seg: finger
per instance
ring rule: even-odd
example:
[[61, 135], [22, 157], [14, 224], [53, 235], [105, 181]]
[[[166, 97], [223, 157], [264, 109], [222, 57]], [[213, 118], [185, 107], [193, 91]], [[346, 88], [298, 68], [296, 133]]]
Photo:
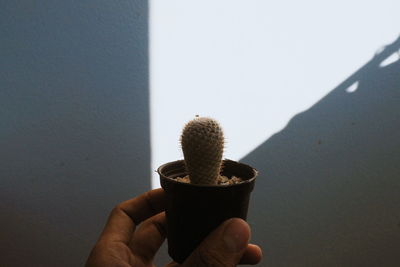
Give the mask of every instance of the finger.
[[135, 229], [135, 225], [129, 216], [121, 209], [116, 207], [112, 211], [110, 215], [102, 233], [100, 236], [99, 241], [112, 242], [122, 242], [126, 244], [130, 239]]
[[141, 224], [135, 232], [132, 239], [130, 243], [130, 247], [132, 251], [136, 256], [141, 258], [143, 262], [150, 263], [153, 259], [156, 253], [164, 241], [166, 237], [166, 221], [165, 212], [162, 212], [148, 219]]
[[[262, 251], [260, 247], [256, 245], [252, 244], [249, 244], [246, 249], [240, 260], [239, 264], [250, 265], [255, 265], [259, 263], [262, 259]], [[175, 262], [172, 262], [165, 266], [166, 267], [177, 267], [180, 265], [179, 264]]]
[[174, 261], [172, 262], [171, 262], [164, 267], [179, 267], [179, 264]]
[[100, 241], [113, 242], [121, 242], [128, 244], [131, 239], [132, 235], [135, 230], [135, 226], [144, 220], [164, 210], [164, 202], [165, 194], [162, 189], [156, 189], [147, 192], [135, 198], [126, 201], [116, 206], [111, 213], [103, 231], [100, 237]]
[[226, 221], [210, 234], [188, 258], [183, 264], [184, 267], [194, 266], [203, 267], [209, 266], [220, 267], [234, 267], [239, 263], [248, 246], [248, 242], [250, 238], [250, 227], [243, 219], [234, 218]]
[[135, 198], [123, 202], [118, 206], [133, 220], [136, 225], [150, 217], [161, 212], [165, 210], [165, 193], [163, 189], [159, 188], [160, 189], [155, 189], [147, 192]]
[[[256, 245], [252, 244], [249, 244], [246, 249], [240, 260], [239, 264], [251, 265], [255, 265], [259, 263], [261, 261], [262, 257], [262, 251], [260, 247]], [[177, 267], [180, 265], [179, 264], [175, 262], [172, 262], [165, 266], [166, 267]]]
[[252, 244], [249, 244], [246, 249], [240, 260], [240, 264], [246, 264], [253, 265], [257, 264], [261, 261], [262, 257], [262, 251], [260, 247], [256, 245]]

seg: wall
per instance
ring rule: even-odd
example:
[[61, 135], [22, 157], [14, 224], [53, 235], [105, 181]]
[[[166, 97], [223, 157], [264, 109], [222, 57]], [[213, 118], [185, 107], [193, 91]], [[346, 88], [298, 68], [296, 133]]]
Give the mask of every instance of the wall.
[[[160, 164], [180, 157], [178, 138], [182, 124], [196, 114], [213, 116], [220, 120], [228, 136], [227, 156], [254, 165], [260, 172], [249, 213], [249, 221], [253, 228], [253, 240], [264, 248], [265, 259], [261, 266], [394, 266], [400, 261], [393, 250], [399, 246], [399, 182], [399, 150], [398, 137], [399, 114], [398, 61], [388, 65], [387, 58], [398, 59], [399, 41], [392, 42], [398, 34], [398, 3], [394, 1], [336, 1], [327, 5], [318, 1], [247, 1], [151, 1], [151, 72], [152, 149], [154, 156], [150, 167], [148, 68], [148, 6], [146, 1], [19, 1], [1, 2], [0, 17], [0, 191], [1, 266], [79, 266], [83, 264], [104, 223], [109, 210], [117, 203], [150, 188], [150, 171]], [[158, 261], [166, 263], [165, 245]], [[391, 44], [372, 57], [383, 44]]]
[[[240, 159], [285, 127], [293, 116], [310, 108], [358, 69], [368, 62], [375, 53], [385, 45], [394, 41], [398, 35], [400, 21], [397, 11], [400, 7], [400, 2], [391, 0], [373, 1], [349, 1], [343, 0], [324, 2], [316, 0], [297, 1], [293, 0], [272, 1], [256, 0], [243, 1], [239, 0], [201, 1], [171, 0], [152, 0], [150, 7], [150, 49], [151, 93], [152, 163], [153, 169], [166, 162], [181, 158], [179, 137], [183, 124], [197, 115], [216, 117], [225, 129], [227, 143], [225, 156], [232, 159]], [[154, 175], [153, 186], [158, 187], [158, 177]], [[259, 123], [257, 118], [264, 118], [268, 123]]]
[[[274, 1], [252, 0], [191, 1], [181, 0], [152, 0], [151, 5], [151, 43], [152, 163], [153, 169], [163, 163], [181, 158], [179, 136], [184, 123], [196, 115], [212, 116], [221, 122], [227, 137], [225, 156], [251, 164], [260, 171], [249, 212], [249, 221], [253, 229], [253, 241], [264, 247], [265, 259], [259, 266], [398, 266], [400, 261], [395, 249], [400, 247], [400, 213], [399, 174], [400, 148], [398, 138], [400, 129], [399, 46], [399, 2], [391, 0], [373, 1], [346, 1], [290, 0]], [[159, 187], [156, 173], [153, 177], [153, 187]]]
[[[283, 130], [274, 135], [241, 160], [257, 167], [260, 173], [253, 196], [253, 204], [249, 220], [253, 227], [253, 240], [265, 248], [265, 266], [398, 266], [400, 259], [398, 252], [400, 245], [400, 182], [399, 178], [400, 144], [399, 138], [400, 128], [400, 61], [384, 66], [380, 65], [400, 49], [400, 38], [388, 46], [365, 65], [350, 76], [325, 97], [309, 109], [295, 116]], [[352, 93], [346, 91], [354, 82], [358, 85], [357, 90]], [[265, 119], [260, 118], [260, 123], [268, 123]]]
[[0, 19], [0, 230], [1, 266], [82, 266], [103, 226], [107, 215], [115, 204], [149, 189], [150, 157], [149, 131], [147, 1], [132, 0], [128, 1], [1, 1]]

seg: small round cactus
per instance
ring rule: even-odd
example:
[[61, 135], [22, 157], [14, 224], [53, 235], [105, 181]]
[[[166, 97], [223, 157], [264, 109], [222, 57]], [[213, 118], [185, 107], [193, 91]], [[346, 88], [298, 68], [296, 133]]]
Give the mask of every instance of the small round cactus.
[[191, 184], [216, 184], [221, 170], [223, 150], [224, 148], [224, 139], [223, 132], [218, 122], [213, 119], [205, 117], [197, 117], [186, 124], [182, 132], [181, 139], [181, 143], [187, 170]]

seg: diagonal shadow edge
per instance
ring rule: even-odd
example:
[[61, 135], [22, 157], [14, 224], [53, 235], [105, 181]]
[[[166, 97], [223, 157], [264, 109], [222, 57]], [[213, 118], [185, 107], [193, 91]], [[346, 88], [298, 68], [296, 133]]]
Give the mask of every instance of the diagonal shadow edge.
[[[388, 46], [309, 109], [293, 117], [285, 128], [268, 139], [241, 160], [255, 167], [260, 173], [252, 199], [249, 221], [253, 226], [253, 239], [266, 249], [266, 266], [382, 266], [394, 266], [400, 262], [400, 258], [394, 248], [400, 246], [399, 180], [400, 144], [398, 137], [400, 132], [400, 65], [398, 61], [384, 67], [380, 67], [381, 62], [400, 49], [400, 38]], [[345, 91], [357, 81], [359, 87], [352, 94]]]

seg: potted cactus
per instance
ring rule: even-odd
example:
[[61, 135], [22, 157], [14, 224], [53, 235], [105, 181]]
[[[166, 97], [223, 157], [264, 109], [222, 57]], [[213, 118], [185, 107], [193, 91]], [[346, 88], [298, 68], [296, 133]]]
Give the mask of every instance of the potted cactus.
[[181, 137], [181, 143], [184, 156], [184, 160], [170, 162], [159, 167], [160, 182], [167, 195], [167, 205], [166, 209], [168, 249], [169, 254], [177, 263], [182, 263], [209, 233], [227, 219], [235, 217], [246, 219], [250, 195], [253, 189], [257, 172], [253, 167], [227, 159], [223, 160], [224, 136], [221, 127], [214, 119], [201, 117], [197, 117], [185, 125]]

